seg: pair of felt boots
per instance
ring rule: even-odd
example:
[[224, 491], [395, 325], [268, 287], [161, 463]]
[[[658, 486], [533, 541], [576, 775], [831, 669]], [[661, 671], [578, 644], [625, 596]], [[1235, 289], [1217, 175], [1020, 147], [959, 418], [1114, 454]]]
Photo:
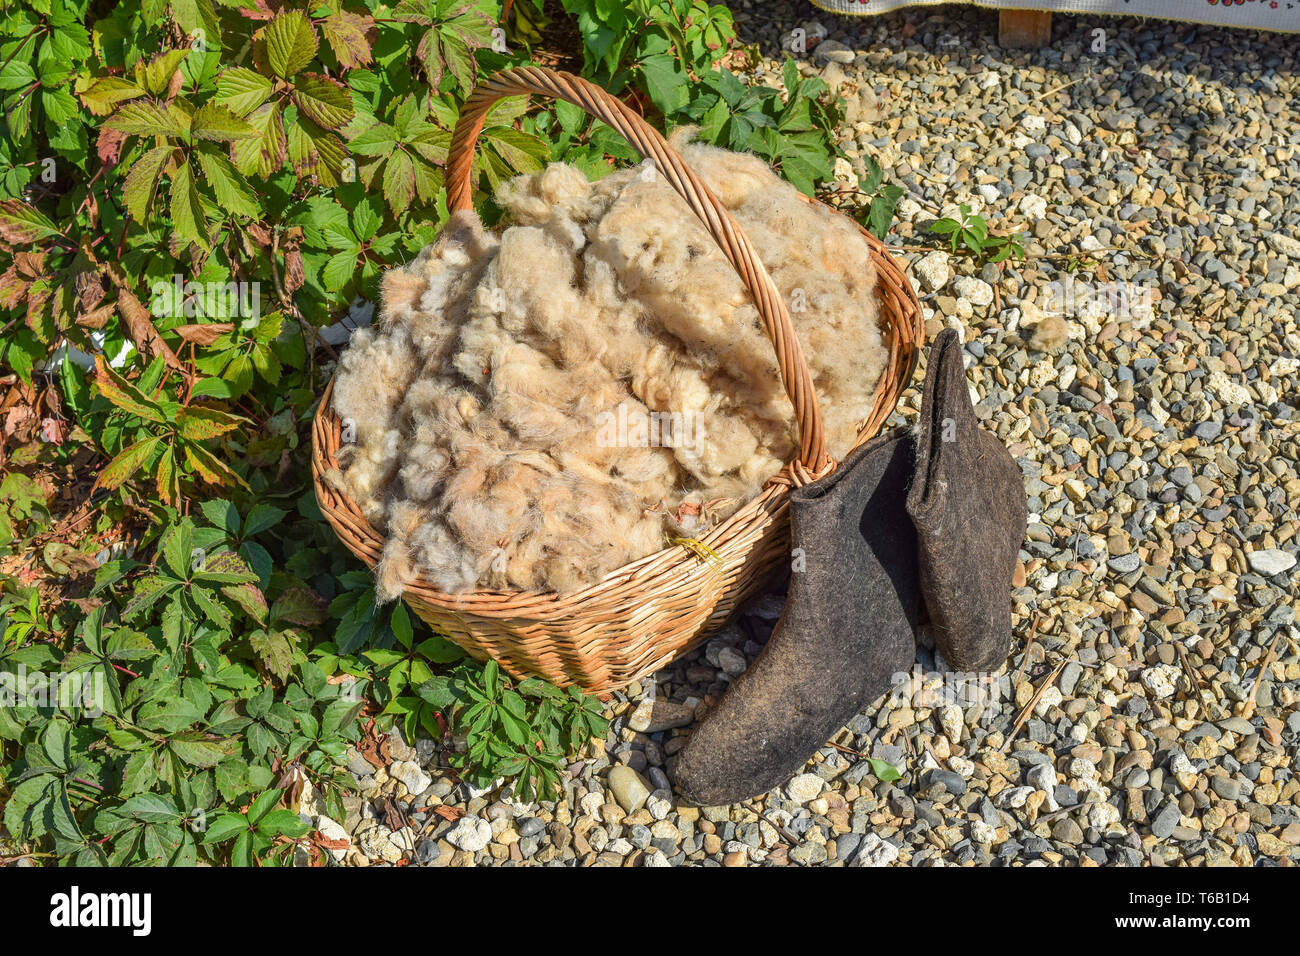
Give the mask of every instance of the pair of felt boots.
[[941, 332], [930, 349], [918, 441], [903, 427], [879, 436], [847, 457], [834, 472], [790, 493], [792, 543], [804, 567], [792, 574], [785, 608], [764, 651], [710, 712], [681, 751], [674, 777], [680, 794], [701, 805], [728, 805], [763, 793], [789, 779], [840, 727], [889, 688], [894, 675], [908, 673], [915, 659], [915, 629], [927, 619], [942, 657], [954, 671], [992, 671], [1006, 661], [1011, 629], [1009, 589], [1028, 518], [1020, 469], [998, 438], [979, 428], [971, 403], [958, 335], [951, 329]]

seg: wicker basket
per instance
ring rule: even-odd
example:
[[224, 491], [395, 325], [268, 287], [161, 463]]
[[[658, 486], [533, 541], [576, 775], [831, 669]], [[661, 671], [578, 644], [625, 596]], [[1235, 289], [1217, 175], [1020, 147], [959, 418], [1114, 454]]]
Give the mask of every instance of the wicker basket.
[[[789, 557], [788, 491], [835, 467], [826, 452], [820, 415], [810, 376], [788, 312], [768, 274], [730, 213], [653, 128], [622, 102], [584, 80], [565, 73], [534, 67], [506, 71], [481, 84], [465, 102], [450, 145], [446, 179], [451, 210], [472, 209], [471, 155], [490, 105], [503, 96], [537, 93], [577, 104], [618, 131], [665, 177], [701, 219], [748, 287], [776, 352], [782, 380], [798, 420], [800, 457], [770, 479], [756, 498], [699, 539], [721, 559], [707, 562], [682, 546], [673, 547], [630, 564], [579, 591], [564, 594], [485, 590], [448, 595], [421, 580], [407, 588], [403, 597], [416, 614], [478, 659], [494, 658], [513, 676], [538, 675], [560, 685], [575, 684], [598, 694], [618, 688], [656, 670], [703, 639], [761, 587]], [[878, 268], [882, 333], [889, 346], [889, 361], [877, 388], [873, 411], [859, 429], [858, 445], [877, 435], [910, 380], [924, 332], [919, 305], [908, 280], [877, 238], [862, 230]], [[314, 488], [322, 511], [347, 547], [372, 568], [379, 561], [385, 537], [368, 523], [354, 502], [323, 481], [322, 474], [336, 466], [342, 427], [331, 406], [332, 382], [322, 397], [313, 427]]]

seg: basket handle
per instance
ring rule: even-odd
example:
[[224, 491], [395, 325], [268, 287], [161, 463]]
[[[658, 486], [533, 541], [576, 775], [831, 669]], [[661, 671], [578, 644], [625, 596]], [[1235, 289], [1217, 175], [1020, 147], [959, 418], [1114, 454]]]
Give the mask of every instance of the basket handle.
[[464, 103], [451, 140], [446, 167], [448, 205], [451, 211], [472, 210], [471, 171], [474, 147], [491, 105], [504, 96], [534, 93], [564, 100], [580, 107], [621, 133], [644, 158], [649, 158], [700, 219], [748, 288], [775, 351], [784, 388], [793, 405], [800, 435], [800, 463], [815, 475], [829, 464], [821, 416], [811, 376], [788, 311], [766, 269], [732, 215], [655, 129], [617, 98], [578, 76], [542, 67], [523, 67], [500, 72], [480, 83]]

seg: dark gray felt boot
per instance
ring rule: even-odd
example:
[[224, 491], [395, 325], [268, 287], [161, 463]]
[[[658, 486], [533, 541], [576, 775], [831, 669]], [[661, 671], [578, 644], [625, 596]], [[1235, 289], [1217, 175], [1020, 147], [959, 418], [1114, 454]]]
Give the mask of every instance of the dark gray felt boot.
[[681, 795], [701, 805], [728, 805], [763, 793], [787, 780], [853, 716], [890, 688], [892, 675], [909, 671], [915, 656], [914, 630], [920, 611], [915, 532], [905, 510], [906, 489], [913, 473], [914, 446], [905, 429], [895, 429], [852, 453], [832, 474], [791, 492], [792, 547], [802, 549], [803, 571], [796, 562], [783, 612], [770, 639], [754, 664], [742, 674], [698, 727], [681, 752], [674, 775]]
[[949, 667], [965, 671], [992, 671], [1002, 666], [1008, 653], [1011, 631], [1011, 583], [1027, 524], [1027, 500], [1020, 469], [1000, 439], [979, 427], [970, 399], [960, 340], [954, 329], [944, 329], [931, 345], [924, 388], [915, 476], [906, 504], [917, 531], [921, 588], [936, 643]]

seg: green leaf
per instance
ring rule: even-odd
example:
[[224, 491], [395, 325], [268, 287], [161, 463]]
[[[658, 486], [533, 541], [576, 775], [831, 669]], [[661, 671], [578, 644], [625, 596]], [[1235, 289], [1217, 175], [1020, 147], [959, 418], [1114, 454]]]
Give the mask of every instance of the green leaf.
[[249, 820], [244, 816], [233, 813], [226, 813], [209, 823], [201, 841], [205, 844], [223, 843], [239, 834], [248, 834]]
[[269, 837], [283, 835], [293, 839], [299, 838], [311, 831], [311, 827], [300, 819], [297, 813], [287, 809], [272, 810], [256, 824], [259, 834]]
[[226, 106], [237, 115], [245, 116], [263, 104], [270, 95], [274, 85], [270, 79], [250, 69], [239, 67], [231, 67], [224, 71], [217, 81], [217, 92], [212, 102]]
[[352, 101], [345, 87], [341, 84], [321, 74], [309, 73], [295, 77], [293, 100], [317, 125], [328, 130], [338, 130], [348, 123], [353, 115]]
[[646, 91], [653, 103], [666, 115], [671, 115], [686, 105], [688, 98], [688, 84], [683, 64], [676, 57], [666, 54], [660, 54], [643, 58], [638, 64], [645, 82]]
[[258, 580], [258, 576], [250, 570], [247, 564], [239, 555], [229, 551], [224, 551], [208, 557], [207, 561], [195, 578], [200, 581], [225, 585], [250, 583]]
[[149, 791], [157, 782], [156, 757], [155, 751], [148, 749], [141, 749], [132, 754], [123, 769], [120, 793], [125, 796]]
[[239, 427], [245, 420], [213, 408], [195, 405], [191, 405], [182, 409], [176, 420], [179, 433], [183, 439], [191, 441], [202, 441], [228, 433]]
[[198, 139], [222, 142], [259, 138], [260, 132], [226, 106], [216, 103], [208, 103], [198, 109], [193, 116], [191, 123], [191, 134]]
[[226, 156], [214, 152], [200, 151], [196, 155], [206, 180], [213, 191], [219, 206], [235, 215], [256, 219], [261, 217], [261, 210], [253, 191]]
[[288, 144], [282, 120], [282, 109], [278, 102], [262, 104], [246, 116], [248, 123], [260, 132], [259, 138], [238, 140], [232, 145], [232, 157], [236, 167], [244, 175], [257, 176], [264, 179], [268, 178], [280, 169], [287, 154]]
[[415, 193], [415, 178], [413, 162], [408, 154], [399, 150], [394, 152], [385, 165], [382, 188], [384, 196], [395, 215], [405, 211], [410, 205]]
[[166, 422], [166, 416], [155, 402], [146, 397], [144, 393], [114, 370], [101, 353], [97, 353], [95, 358], [96, 370], [96, 384], [100, 394], [112, 404], [134, 416], [156, 423]]
[[386, 156], [393, 150], [398, 142], [396, 131], [386, 124], [377, 122], [358, 133], [348, 141], [348, 148], [354, 155], [369, 156]]
[[132, 164], [123, 182], [123, 197], [125, 208], [132, 218], [139, 222], [145, 222], [148, 218], [162, 169], [168, 158], [176, 152], [173, 146], [166, 145], [152, 148]]
[[256, 535], [278, 524], [288, 512], [263, 502], [253, 506], [244, 522], [243, 533], [245, 537]]
[[287, 141], [288, 156], [299, 176], [314, 176], [322, 186], [332, 187], [340, 184], [339, 174], [341, 170], [344, 153], [342, 144], [337, 136], [314, 123], [310, 118], [304, 115], [299, 117], [299, 121], [288, 128]]
[[186, 734], [172, 737], [167, 744], [174, 754], [186, 764], [205, 769], [214, 767], [229, 755], [229, 750], [219, 742], [205, 738], [197, 734]]
[[370, 63], [373, 59], [370, 45], [366, 35], [375, 25], [373, 18], [345, 11], [339, 11], [323, 19], [320, 23], [321, 30], [339, 62], [345, 68], [350, 69]]
[[193, 525], [189, 519], [183, 519], [165, 532], [161, 545], [161, 554], [167, 567], [176, 578], [184, 580], [189, 578], [196, 555], [194, 544]]
[[119, 487], [147, 466], [154, 454], [161, 445], [162, 439], [158, 437], [151, 437], [129, 446], [117, 455], [100, 473], [97, 480], [98, 486], [112, 490]]
[[116, 103], [125, 101], [145, 95], [146, 91], [135, 83], [119, 77], [106, 76], [97, 78], [89, 87], [77, 94], [92, 112], [101, 115], [108, 115]]
[[220, 47], [220, 28], [216, 11], [211, 0], [170, 0], [169, 6], [172, 16], [176, 23], [188, 37], [198, 37], [206, 47]]
[[209, 250], [211, 246], [207, 233], [207, 223], [199, 195], [195, 186], [191, 169], [188, 165], [181, 165], [172, 177], [170, 211], [174, 228], [179, 236], [192, 242], [205, 250]]
[[60, 235], [60, 231], [50, 219], [33, 207], [17, 199], [11, 199], [0, 202], [0, 239], [15, 246], [22, 246], [35, 243], [42, 239]]
[[177, 109], [170, 109], [153, 102], [127, 102], [105, 122], [105, 126], [128, 135], [142, 136], [183, 137], [189, 133], [188, 118]]
[[278, 805], [283, 795], [282, 791], [278, 789], [271, 789], [261, 794], [250, 807], [247, 814], [248, 820], [256, 825]]
[[172, 802], [158, 793], [143, 793], [128, 799], [121, 807], [122, 812], [135, 819], [148, 823], [164, 823], [176, 821], [181, 815]]
[[293, 658], [293, 647], [283, 632], [258, 630], [252, 632], [248, 637], [250, 647], [262, 660], [268, 671], [281, 681], [287, 680], [292, 670]]
[[265, 34], [267, 61], [276, 75], [284, 79], [289, 79], [306, 67], [315, 57], [318, 44], [314, 29], [305, 14], [297, 10], [291, 10], [280, 14], [266, 27]]
[[191, 597], [203, 612], [209, 622], [223, 632], [228, 632], [231, 628], [232, 616], [229, 610], [217, 600], [215, 592], [207, 588], [195, 585], [189, 591]]
[[343, 289], [352, 278], [355, 270], [357, 259], [357, 249], [353, 248], [336, 254], [330, 257], [322, 270], [321, 279], [326, 289], [333, 292]]
[[901, 775], [900, 771], [886, 761], [875, 758], [865, 758], [870, 766], [873, 774], [882, 782], [889, 782], [901, 779]]

